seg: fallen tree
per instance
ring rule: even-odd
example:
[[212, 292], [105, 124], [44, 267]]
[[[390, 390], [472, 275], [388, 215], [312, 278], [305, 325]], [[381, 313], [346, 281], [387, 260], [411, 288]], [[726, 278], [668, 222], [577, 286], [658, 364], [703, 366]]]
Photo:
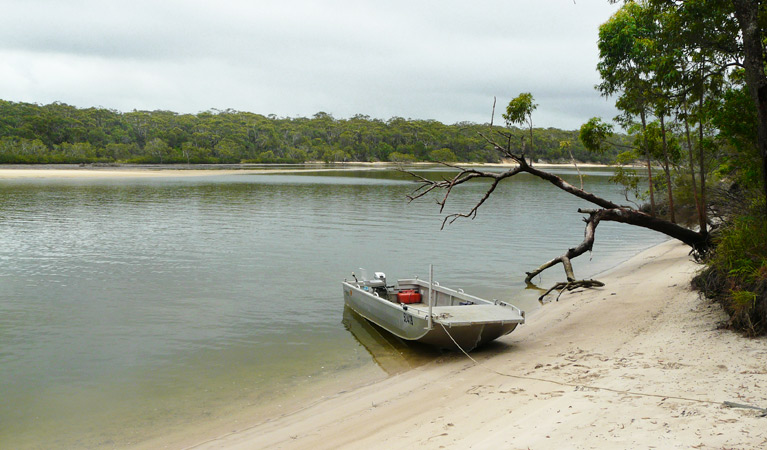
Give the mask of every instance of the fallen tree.
[[[599, 207], [594, 209], [579, 209], [578, 212], [586, 215], [584, 219], [585, 225], [584, 241], [526, 274], [525, 282], [531, 284], [532, 279], [545, 270], [561, 263], [564, 268], [567, 281], [559, 285], [563, 288], [596, 286], [595, 280], [576, 280], [570, 260], [592, 250], [598, 224], [604, 221], [618, 222], [653, 230], [678, 240], [689, 246], [695, 255], [700, 255], [706, 252], [711, 244], [708, 233], [691, 230], [670, 221], [652, 216], [632, 207], [617, 204], [570, 184], [557, 175], [535, 168], [531, 162], [527, 160], [524, 154], [517, 154], [512, 151], [510, 146], [503, 146], [483, 135], [504, 158], [514, 161], [517, 165], [503, 172], [490, 172], [443, 163], [444, 165], [459, 170], [452, 178], [440, 180], [430, 180], [412, 171], [404, 171], [416, 178], [420, 186], [407, 196], [410, 202], [436, 191], [444, 191], [444, 195], [438, 202], [441, 214], [454, 187], [473, 180], [482, 179], [490, 180], [490, 185], [484, 194], [468, 212], [449, 214], [443, 218], [442, 228], [460, 218], [474, 218], [482, 205], [492, 194], [500, 182], [525, 172], [548, 182], [557, 188], [593, 204]], [[555, 289], [551, 288], [544, 296]], [[504, 132], [497, 132], [504, 136]]]

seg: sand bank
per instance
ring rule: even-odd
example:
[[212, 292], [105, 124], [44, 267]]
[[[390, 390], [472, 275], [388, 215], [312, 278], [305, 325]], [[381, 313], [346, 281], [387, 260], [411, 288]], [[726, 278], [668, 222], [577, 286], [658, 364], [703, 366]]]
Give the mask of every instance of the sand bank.
[[279, 416], [254, 418], [248, 425], [241, 421], [209, 439], [180, 443], [196, 449], [309, 448], [682, 448], [765, 448], [767, 444], [767, 418], [758, 418], [758, 410], [725, 408], [724, 401], [767, 407], [767, 339], [749, 340], [716, 327], [725, 318], [720, 309], [689, 290], [689, 279], [698, 266], [689, 261], [686, 247], [669, 241], [644, 252], [598, 278], [607, 283], [602, 289], [566, 294], [528, 318], [528, 323], [490, 347], [472, 354], [478, 364], [459, 354], [448, 354], [427, 365], [390, 378], [320, 399], [301, 409], [285, 411]]
[[[88, 165], [84, 166], [70, 165], [35, 166], [23, 165], [18, 166], [8, 165], [0, 166], [0, 179], [95, 179], [181, 177], [194, 177], [232, 175], [292, 173], [299, 172], [317, 172], [347, 169], [360, 170], [368, 170], [393, 168], [398, 166], [392, 163], [348, 163], [328, 166], [320, 164], [297, 165], [293, 167], [285, 167], [271, 168], [267, 166], [261, 166], [254, 168], [239, 166], [235, 168], [225, 165], [208, 165], [203, 168], [198, 166], [94, 166]], [[482, 164], [466, 163], [466, 167], [507, 168], [515, 164]], [[540, 168], [573, 168], [572, 164], [535, 164]], [[578, 164], [580, 168], [608, 167], [596, 164]], [[435, 163], [416, 163], [415, 166], [435, 166]]]

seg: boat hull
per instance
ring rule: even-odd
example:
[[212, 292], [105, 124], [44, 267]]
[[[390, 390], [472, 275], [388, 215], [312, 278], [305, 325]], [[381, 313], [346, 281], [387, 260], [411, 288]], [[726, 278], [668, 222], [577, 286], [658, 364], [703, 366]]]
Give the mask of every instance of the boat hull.
[[428, 332], [428, 320], [420, 315], [413, 314], [406, 305], [397, 305], [386, 300], [369, 294], [359, 289], [344, 285], [344, 299], [346, 305], [359, 315], [398, 337], [407, 340], [421, 340]]
[[447, 327], [443, 328], [443, 324], [436, 323], [433, 329], [418, 341], [430, 345], [453, 350], [463, 350], [467, 352], [486, 344], [500, 337], [510, 333], [517, 327], [517, 323], [509, 324], [483, 324]]

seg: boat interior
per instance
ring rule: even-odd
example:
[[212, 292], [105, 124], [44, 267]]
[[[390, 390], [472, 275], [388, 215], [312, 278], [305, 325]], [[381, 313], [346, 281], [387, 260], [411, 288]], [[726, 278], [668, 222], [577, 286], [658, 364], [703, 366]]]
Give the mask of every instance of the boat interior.
[[[385, 275], [377, 271], [375, 278], [371, 280], [357, 281], [363, 290], [369, 290], [372, 294], [387, 300], [393, 303], [411, 305], [428, 305], [429, 297], [429, 285], [428, 281], [417, 279], [398, 280], [395, 285], [387, 285]], [[436, 307], [443, 306], [460, 306], [491, 303], [487, 301], [467, 295], [461, 290], [455, 291], [441, 286], [436, 281], [432, 293], [432, 306]]]

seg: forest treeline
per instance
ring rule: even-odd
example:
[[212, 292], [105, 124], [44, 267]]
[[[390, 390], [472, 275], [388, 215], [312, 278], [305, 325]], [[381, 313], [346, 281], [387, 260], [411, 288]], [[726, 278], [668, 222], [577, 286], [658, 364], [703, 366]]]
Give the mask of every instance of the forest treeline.
[[[498, 154], [480, 134], [489, 130], [487, 125], [466, 122], [448, 125], [432, 120], [415, 120], [395, 117], [385, 121], [360, 114], [348, 119], [339, 119], [321, 111], [312, 117], [282, 118], [232, 110], [213, 110], [190, 115], [167, 111], [141, 111], [123, 112], [102, 108], [79, 108], [59, 102], [41, 105], [0, 100], [0, 163], [10, 164], [91, 163], [123, 162], [128, 163], [299, 163], [310, 161], [339, 162], [359, 161], [408, 162], [414, 161], [473, 162], [499, 162]], [[532, 159], [552, 162], [569, 161], [572, 157], [583, 162], [612, 163], [619, 151], [615, 150], [597, 154], [586, 150], [579, 140], [577, 131], [538, 128], [533, 131], [534, 153], [528, 154]], [[526, 131], [511, 127], [512, 144], [521, 149]], [[569, 148], [563, 148], [561, 142], [571, 142]]]

